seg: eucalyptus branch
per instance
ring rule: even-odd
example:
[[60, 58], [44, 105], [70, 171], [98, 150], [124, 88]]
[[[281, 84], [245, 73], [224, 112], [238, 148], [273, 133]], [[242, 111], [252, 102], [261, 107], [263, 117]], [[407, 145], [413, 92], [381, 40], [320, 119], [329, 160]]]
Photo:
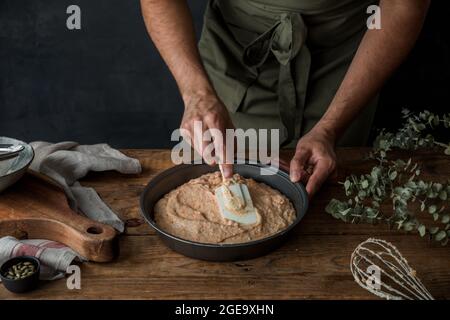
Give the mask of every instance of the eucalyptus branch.
[[[420, 163], [414, 163], [410, 158], [407, 162], [401, 159], [393, 160], [388, 159], [388, 153], [395, 148], [406, 150], [416, 150], [420, 148], [443, 148], [446, 155], [450, 155], [450, 143], [437, 142], [431, 134], [424, 132], [442, 125], [445, 129], [450, 129], [450, 114], [446, 114], [441, 117], [428, 111], [424, 111], [416, 115], [404, 109], [403, 114], [405, 122], [398, 132], [392, 133], [382, 130], [375, 141], [373, 150], [369, 153], [369, 157], [379, 163], [371, 169], [370, 173], [358, 176], [354, 175], [348, 176], [342, 184], [345, 192], [346, 200], [332, 199], [326, 208], [326, 212], [338, 219], [353, 223], [368, 223], [373, 224], [383, 222], [400, 230], [409, 231], [416, 231], [422, 237], [428, 234], [430, 238], [444, 245], [448, 243], [450, 236], [450, 214], [448, 210], [450, 199], [450, 185], [448, 180], [446, 183], [426, 182], [420, 179], [421, 174]], [[417, 210], [412, 210], [413, 204], [420, 205], [420, 214], [416, 214]], [[382, 208], [392, 207], [392, 211], [382, 212]], [[432, 219], [422, 219], [428, 213]]]

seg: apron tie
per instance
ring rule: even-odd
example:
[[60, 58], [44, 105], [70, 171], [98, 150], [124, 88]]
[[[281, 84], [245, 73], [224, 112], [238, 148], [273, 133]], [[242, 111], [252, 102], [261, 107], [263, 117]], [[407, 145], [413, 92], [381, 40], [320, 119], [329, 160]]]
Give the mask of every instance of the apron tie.
[[[300, 14], [296, 13], [282, 13], [278, 21], [265, 32], [250, 43], [244, 50], [243, 63], [249, 67], [262, 67], [271, 52], [280, 64], [278, 84], [278, 104], [281, 120], [287, 131], [287, 137], [282, 146], [286, 145], [293, 140], [301, 131], [301, 123], [297, 125], [298, 130], [296, 135], [296, 120], [303, 118], [298, 116], [303, 114], [304, 107], [311, 60], [310, 52], [305, 45], [307, 30], [306, 26]], [[299, 78], [302, 84], [295, 83], [293, 72], [293, 67], [298, 71], [302, 73]], [[298, 59], [300, 66], [293, 66], [293, 59]]]

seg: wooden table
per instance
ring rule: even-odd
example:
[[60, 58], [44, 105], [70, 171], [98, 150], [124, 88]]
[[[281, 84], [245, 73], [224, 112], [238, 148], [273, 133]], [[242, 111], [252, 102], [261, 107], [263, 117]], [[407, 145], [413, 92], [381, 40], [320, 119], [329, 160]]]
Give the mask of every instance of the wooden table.
[[[257, 259], [232, 263], [214, 263], [190, 259], [172, 251], [164, 246], [155, 233], [143, 220], [140, 214], [138, 199], [143, 188], [152, 177], [161, 171], [172, 166], [168, 150], [123, 150], [127, 155], [138, 158], [143, 165], [143, 173], [138, 176], [126, 176], [111, 172], [90, 174], [82, 183], [95, 188], [101, 196], [121, 217], [127, 224], [126, 232], [120, 238], [121, 253], [116, 261], [104, 264], [84, 263], [81, 267], [81, 290], [67, 290], [65, 279], [46, 283], [37, 290], [25, 295], [12, 295], [0, 285], [0, 298], [65, 299], [88, 299], [92, 298], [109, 299], [300, 299], [308, 298], [319, 299], [370, 299], [375, 298], [355, 283], [349, 269], [349, 261], [351, 253], [359, 243], [370, 237], [377, 237], [393, 242], [417, 271], [424, 284], [436, 298], [450, 298], [450, 245], [442, 247], [416, 235], [389, 230], [386, 226], [352, 225], [334, 219], [323, 210], [332, 197], [342, 196], [341, 186], [337, 183], [350, 173], [366, 173], [373, 163], [364, 159], [366, 149], [339, 149], [337, 153], [339, 161], [337, 177], [331, 178], [311, 203], [309, 211], [287, 243], [273, 253]], [[423, 163], [422, 171], [428, 179], [444, 181], [450, 176], [450, 158], [435, 152], [416, 152], [412, 158]], [[399, 153], [404, 159], [410, 156], [405, 153]]]

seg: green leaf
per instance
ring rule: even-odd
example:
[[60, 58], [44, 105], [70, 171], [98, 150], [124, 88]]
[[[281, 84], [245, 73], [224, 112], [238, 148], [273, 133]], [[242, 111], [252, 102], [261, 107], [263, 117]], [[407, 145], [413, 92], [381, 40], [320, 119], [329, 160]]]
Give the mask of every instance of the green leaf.
[[371, 172], [371, 177], [376, 181], [377, 181], [380, 175], [380, 171], [381, 171], [379, 167], [374, 167]]
[[439, 115], [435, 115], [433, 118], [433, 124], [434, 126], [438, 126], [440, 121]]
[[434, 215], [433, 213], [433, 220], [436, 221], [439, 219], [439, 214], [435, 213]]
[[441, 183], [434, 183], [433, 186], [432, 185], [434, 191], [436, 192], [440, 192], [442, 190], [443, 186]]
[[450, 156], [450, 144], [444, 151], [445, 154]]
[[365, 191], [361, 190], [358, 192], [358, 197], [362, 199], [364, 199], [367, 195], [367, 193]]
[[431, 199], [435, 199], [438, 195], [439, 194], [435, 192], [431, 189], [429, 189], [427, 193], [427, 197]]
[[408, 231], [412, 231], [414, 228], [414, 223], [410, 222], [408, 222], [404, 224], [404, 230], [410, 232]]
[[423, 225], [421, 225], [418, 227], [418, 231], [421, 237], [424, 237], [426, 233], [426, 229], [425, 225], [421, 224]]
[[389, 177], [391, 181], [395, 180], [395, 178], [396, 178], [398, 174], [397, 171], [394, 171], [390, 173], [389, 176]]
[[447, 233], [444, 231], [442, 230], [438, 232], [434, 237], [434, 238], [436, 241], [440, 241], [444, 240], [447, 236]]
[[382, 149], [386, 150], [389, 146], [387, 140], [381, 140], [380, 139], [379, 144], [380, 149]]
[[437, 209], [436, 205], [432, 205], [428, 207], [428, 211], [430, 214], [434, 214], [437, 210]]
[[350, 187], [351, 185], [351, 182], [348, 180], [347, 179], [344, 183], [345, 192], [346, 190], [347, 192]]
[[439, 230], [439, 227], [433, 227], [429, 229], [430, 234], [432, 235], [436, 234]]
[[444, 214], [441, 220], [442, 223], [445, 224], [446, 224], [450, 222], [450, 215], [446, 214], [445, 216]]
[[439, 198], [443, 201], [447, 200], [448, 195], [446, 191], [445, 190], [441, 190], [439, 194]]
[[363, 180], [361, 183], [361, 187], [364, 189], [368, 188], [369, 184], [368, 180]]
[[380, 188], [378, 187], [377, 186], [376, 191], [378, 196], [381, 197], [382, 196], [382, 192]]

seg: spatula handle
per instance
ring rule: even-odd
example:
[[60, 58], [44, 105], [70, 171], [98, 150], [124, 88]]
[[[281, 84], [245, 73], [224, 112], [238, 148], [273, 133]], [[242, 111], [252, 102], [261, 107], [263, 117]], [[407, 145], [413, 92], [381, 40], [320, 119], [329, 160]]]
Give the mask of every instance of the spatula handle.
[[220, 172], [221, 172], [221, 174], [223, 182], [224, 182], [226, 181], [223, 170], [222, 164], [218, 164]]

